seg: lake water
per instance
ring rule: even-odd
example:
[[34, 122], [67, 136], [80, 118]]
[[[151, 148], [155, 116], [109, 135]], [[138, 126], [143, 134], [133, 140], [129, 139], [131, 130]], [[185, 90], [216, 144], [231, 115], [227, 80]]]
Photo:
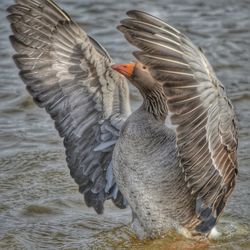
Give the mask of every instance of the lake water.
[[[202, 47], [219, 77], [225, 86], [237, 112], [239, 131], [239, 172], [236, 189], [232, 196], [218, 225], [219, 229], [223, 234], [220, 240], [208, 243], [204, 242], [197, 244], [184, 239], [177, 235], [171, 234], [164, 239], [152, 241], [138, 241], [130, 228], [130, 209], [120, 210], [107, 202], [104, 215], [96, 215], [94, 211], [86, 207], [76, 185], [70, 175], [65, 162], [64, 148], [52, 122], [44, 110], [37, 108], [27, 93], [12, 60], [13, 51], [8, 40], [10, 32], [9, 26], [5, 18], [6, 14], [5, 10], [11, 1], [1, 0], [0, 7], [0, 249], [186, 249], [250, 249], [250, 103], [250, 0], [228, 0], [214, 1], [192, 0], [163, 0], [155, 1], [129, 0], [125, 1], [117, 0], [96, 1], [92, 0], [76, 1], [62, 0], [58, 2], [82, 27], [104, 45], [116, 62], [128, 62], [133, 58], [131, 54], [133, 49], [116, 29], [120, 19], [125, 18], [125, 11], [132, 9], [138, 9], [147, 11], [165, 20], [187, 34], [198, 46]], [[133, 107], [138, 106], [141, 99], [137, 91], [131, 87], [131, 98]]]

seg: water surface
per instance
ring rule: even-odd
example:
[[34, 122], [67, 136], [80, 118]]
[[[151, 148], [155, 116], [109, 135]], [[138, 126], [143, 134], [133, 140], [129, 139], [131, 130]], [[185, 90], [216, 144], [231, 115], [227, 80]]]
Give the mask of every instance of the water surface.
[[[88, 32], [104, 45], [116, 62], [129, 62], [132, 58], [131, 53], [133, 49], [116, 29], [120, 19], [124, 18], [127, 10], [138, 9], [147, 11], [165, 20], [187, 34], [198, 46], [202, 47], [215, 69], [218, 76], [224, 84], [235, 106], [239, 122], [239, 174], [235, 191], [218, 226], [223, 235], [219, 241], [208, 243], [204, 242], [197, 244], [172, 234], [161, 240], [139, 242], [135, 237], [129, 225], [131, 219], [129, 209], [120, 210], [108, 202], [105, 209], [105, 215], [97, 216], [92, 209], [86, 207], [76, 185], [70, 175], [65, 162], [64, 148], [52, 122], [44, 110], [37, 108], [27, 93], [11, 58], [13, 51], [8, 40], [9, 26], [5, 18], [5, 10], [11, 1], [2, 0], [0, 4], [0, 186], [0, 249], [250, 249], [250, 140], [250, 31], [250, 2], [245, 0], [224, 0], [218, 1], [188, 0], [167, 0], [151, 1], [133, 0], [127, 1], [115, 0], [95, 1], [91, 0], [77, 1], [62, 0], [57, 2]], [[133, 108], [139, 105], [141, 99], [137, 91], [131, 87], [131, 97]]]

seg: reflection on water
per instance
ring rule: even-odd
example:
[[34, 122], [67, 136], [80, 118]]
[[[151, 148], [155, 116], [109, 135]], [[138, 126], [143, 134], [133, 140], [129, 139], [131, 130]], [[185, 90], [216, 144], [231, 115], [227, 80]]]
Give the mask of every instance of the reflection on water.
[[[143, 9], [168, 21], [183, 31], [194, 40], [197, 45], [201, 46], [215, 68], [218, 75], [226, 87], [237, 111], [240, 140], [239, 157], [240, 171], [236, 190], [227, 207], [218, 227], [223, 234], [220, 240], [212, 242], [194, 242], [171, 233], [164, 239], [152, 241], [138, 241], [130, 228], [129, 223], [131, 219], [129, 210], [119, 210], [108, 201], [104, 216], [98, 216], [90, 209], [85, 206], [74, 182], [71, 178], [65, 162], [64, 149], [51, 121], [44, 111], [36, 107], [26, 92], [11, 58], [13, 52], [8, 41], [9, 27], [5, 18], [5, 10], [11, 1], [3, 0], [0, 7], [0, 139], [0, 249], [38, 249], [42, 248], [81, 249], [250, 249], [250, 154], [249, 150], [250, 142], [250, 86], [249, 63], [250, 47], [249, 18], [250, 2], [243, 0], [236, 1], [230, 0], [215, 1], [191, 0], [145, 1], [141, 0], [121, 1], [108, 0], [104, 1], [68, 1], [64, 0], [58, 1], [81, 25], [106, 47], [116, 62], [126, 62], [132, 59], [131, 52], [133, 48], [129, 46], [122, 36], [115, 28], [121, 18], [125, 16], [126, 9]], [[138, 106], [141, 99], [137, 92], [132, 88], [131, 96], [133, 107]]]

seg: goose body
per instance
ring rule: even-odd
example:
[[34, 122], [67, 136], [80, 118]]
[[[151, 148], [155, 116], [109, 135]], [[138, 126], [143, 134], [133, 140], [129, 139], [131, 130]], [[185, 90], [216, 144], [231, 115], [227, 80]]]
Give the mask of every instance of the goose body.
[[[94, 208], [97, 213], [103, 213], [105, 200], [111, 199], [118, 208], [131, 207], [133, 215], [133, 226], [139, 237], [157, 237], [174, 229], [189, 237], [197, 235], [208, 236], [216, 224], [234, 187], [237, 173], [237, 134], [234, 110], [221, 82], [217, 78], [211, 66], [202, 52], [183, 34], [158, 18], [141, 11], [128, 11], [129, 18], [123, 20], [118, 28], [129, 42], [139, 49], [133, 53], [137, 61], [127, 64], [114, 64], [106, 51], [99, 43], [89, 36], [59, 7], [51, 0], [16, 0], [16, 4], [9, 6], [9, 19], [13, 33], [9, 38], [16, 53], [13, 58], [20, 71], [20, 75], [30, 93], [39, 107], [45, 108], [53, 120], [60, 136], [64, 138], [64, 144], [66, 151], [66, 160], [72, 177], [79, 186], [79, 191], [83, 194], [86, 205]], [[143, 98], [143, 103], [138, 110], [131, 112], [127, 79], [138, 88]]]
[[[126, 198], [133, 212], [133, 226], [139, 237], [149, 236], [155, 237], [165, 233], [166, 231], [175, 229], [182, 232], [182, 225], [188, 224], [193, 219], [195, 206], [195, 201], [190, 194], [188, 189], [183, 186], [184, 178], [180, 166], [180, 161], [176, 147], [175, 135], [173, 131], [166, 127], [164, 123], [155, 120], [155, 117], [140, 108], [131, 115], [125, 123], [121, 130], [120, 136], [116, 144], [113, 155], [113, 166], [115, 177], [121, 191]], [[142, 120], [146, 122], [141, 123]]]

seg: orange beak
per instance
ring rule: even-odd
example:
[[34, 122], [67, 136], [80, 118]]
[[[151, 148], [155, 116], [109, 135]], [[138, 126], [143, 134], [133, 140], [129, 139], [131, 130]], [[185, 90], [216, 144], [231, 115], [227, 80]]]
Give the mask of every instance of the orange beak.
[[135, 63], [130, 63], [128, 64], [115, 64], [111, 66], [111, 68], [117, 71], [122, 74], [126, 77], [131, 77], [134, 71], [135, 65]]

